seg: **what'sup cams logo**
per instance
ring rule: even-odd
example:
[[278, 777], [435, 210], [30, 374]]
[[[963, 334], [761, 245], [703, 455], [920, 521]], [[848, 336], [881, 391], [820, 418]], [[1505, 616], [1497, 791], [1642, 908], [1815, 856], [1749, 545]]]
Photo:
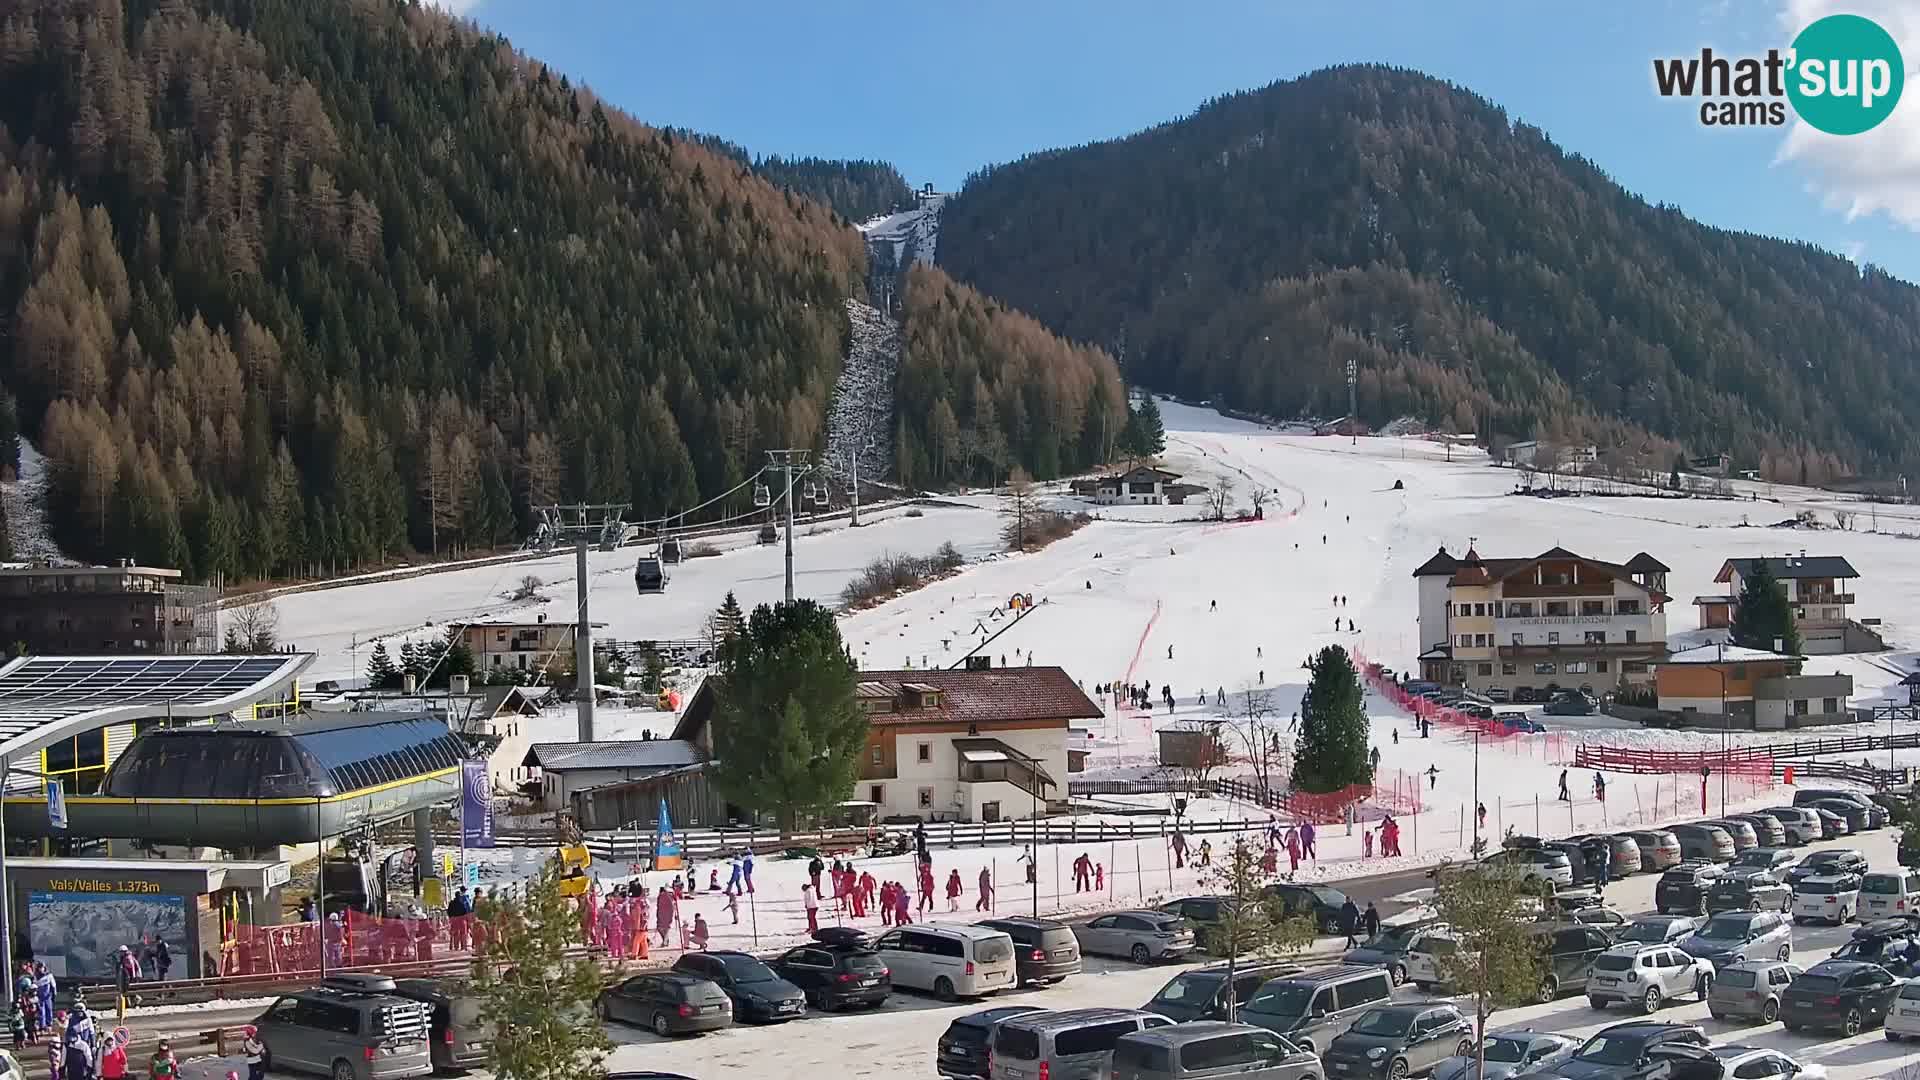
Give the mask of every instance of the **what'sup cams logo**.
[[1831, 135], [1854, 135], [1874, 129], [1892, 113], [1903, 92], [1905, 68], [1897, 42], [1875, 22], [1857, 15], [1845, 14], [1824, 17], [1803, 29], [1787, 50], [1769, 49], [1764, 56], [1727, 58], [1705, 47], [1698, 56], [1653, 60], [1654, 83], [1662, 97], [1698, 98], [1701, 124], [1714, 127], [1784, 126], [1789, 105], [1806, 124]]

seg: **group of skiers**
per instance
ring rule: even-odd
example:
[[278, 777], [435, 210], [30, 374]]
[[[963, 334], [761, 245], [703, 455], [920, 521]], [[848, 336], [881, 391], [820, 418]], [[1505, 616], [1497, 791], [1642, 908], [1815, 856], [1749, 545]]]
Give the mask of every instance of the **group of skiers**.
[[[1567, 770], [1563, 768], [1559, 776], [1558, 791], [1557, 797], [1558, 801], [1572, 802], [1569, 787], [1569, 775]], [[1594, 771], [1592, 783], [1594, 797], [1598, 800], [1604, 802], [1605, 798], [1606, 780], [1602, 772]]]

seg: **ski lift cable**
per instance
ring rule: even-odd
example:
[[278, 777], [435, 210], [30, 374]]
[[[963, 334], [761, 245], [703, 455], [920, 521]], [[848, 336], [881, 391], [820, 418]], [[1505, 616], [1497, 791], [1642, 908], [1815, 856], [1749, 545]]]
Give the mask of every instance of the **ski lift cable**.
[[758, 482], [771, 466], [763, 466], [745, 478], [737, 485], [703, 502], [691, 507], [666, 513], [656, 518], [648, 518], [629, 523], [642, 527], [650, 528], [657, 532], [669, 521], [678, 518], [684, 527], [686, 516], [718, 503]]

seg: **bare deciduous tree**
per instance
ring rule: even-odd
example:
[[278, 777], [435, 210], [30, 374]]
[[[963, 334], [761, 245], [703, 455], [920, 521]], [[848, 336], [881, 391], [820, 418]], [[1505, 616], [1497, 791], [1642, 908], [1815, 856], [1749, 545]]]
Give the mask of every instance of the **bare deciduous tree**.
[[1208, 492], [1207, 501], [1210, 519], [1218, 521], [1224, 520], [1232, 507], [1232, 497], [1235, 485], [1233, 477], [1226, 474], [1218, 474], [1213, 488]]
[[1262, 487], [1255, 487], [1250, 490], [1249, 499], [1256, 517], [1264, 517], [1264, 506], [1271, 501], [1273, 494], [1273, 489]]
[[224, 649], [231, 653], [263, 654], [275, 651], [278, 646], [277, 630], [279, 621], [279, 611], [273, 601], [257, 601], [238, 606], [227, 613], [227, 626], [224, 636]]
[[1272, 777], [1284, 767], [1284, 756], [1280, 744], [1278, 726], [1273, 722], [1274, 712], [1270, 691], [1259, 688], [1249, 681], [1241, 686], [1234, 714], [1239, 722], [1234, 726], [1247, 752], [1248, 762], [1263, 800], [1270, 798], [1273, 792]]

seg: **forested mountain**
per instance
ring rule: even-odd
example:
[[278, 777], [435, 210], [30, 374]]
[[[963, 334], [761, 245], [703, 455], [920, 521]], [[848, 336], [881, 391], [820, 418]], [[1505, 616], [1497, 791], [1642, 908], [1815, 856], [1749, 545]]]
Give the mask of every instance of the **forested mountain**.
[[[49, 520], [69, 554], [180, 565], [196, 576], [288, 576], [329, 572], [401, 554], [512, 542], [528, 527], [528, 505], [556, 499], [631, 501], [637, 518], [666, 514], [727, 491], [762, 462], [762, 447], [817, 447], [848, 335], [844, 298], [863, 294], [866, 260], [861, 238], [825, 206], [775, 186], [741, 163], [629, 118], [495, 36], [401, 0], [16, 0], [0, 9], [0, 321], [0, 388], [18, 398], [21, 427], [50, 458]], [[782, 162], [789, 184], [847, 202], [892, 198], [890, 170]], [[1019, 386], [994, 374], [1006, 349], [978, 341], [990, 385]]]
[[673, 135], [694, 140], [709, 149], [739, 161], [774, 184], [827, 206], [850, 222], [859, 222], [913, 203], [913, 191], [895, 167], [887, 162], [866, 159], [846, 160], [814, 158], [755, 157], [748, 149], [719, 136], [674, 128], [669, 130]]
[[1597, 168], [1475, 95], [1413, 72], [1363, 66], [1338, 68], [1212, 101], [1189, 117], [1123, 139], [1031, 156], [978, 174], [945, 206], [939, 259], [952, 273], [1071, 337], [1121, 347], [1128, 380], [1278, 415], [1344, 413], [1346, 360], [1359, 363], [1361, 413], [1375, 422], [1410, 413], [1492, 437], [1587, 439], [1664, 468], [1673, 441], [1695, 452], [1725, 450], [1781, 479], [1822, 479], [1840, 472], [1920, 472], [1920, 448], [1909, 436], [1920, 409], [1920, 289], [1807, 245], [1710, 228], [1624, 191]]
[[897, 396], [896, 466], [903, 483], [917, 488], [958, 483], [1004, 483], [1011, 465], [1019, 464], [1043, 479], [1110, 461], [1127, 416], [1125, 394], [1110, 356], [1098, 349], [1063, 342], [1035, 320], [955, 282], [938, 269], [916, 264], [908, 269], [904, 294], [905, 334]]

